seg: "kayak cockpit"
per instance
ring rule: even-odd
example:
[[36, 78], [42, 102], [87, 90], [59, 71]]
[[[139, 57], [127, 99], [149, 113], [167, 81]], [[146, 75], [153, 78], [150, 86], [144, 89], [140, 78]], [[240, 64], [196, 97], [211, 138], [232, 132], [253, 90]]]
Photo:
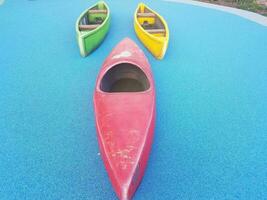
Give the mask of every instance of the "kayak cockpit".
[[114, 66], [106, 72], [106, 73], [103, 77], [100, 83], [100, 89], [104, 92], [112, 93], [117, 92], [142, 92], [148, 90], [150, 87], [149, 81], [146, 75], [140, 68], [135, 65], [128, 63], [121, 63], [119, 64]]
[[136, 15], [138, 23], [140, 24], [145, 31], [155, 36], [164, 37], [166, 36], [166, 32], [164, 24], [158, 16], [143, 5], [140, 5], [137, 11]]
[[99, 27], [105, 20], [108, 14], [108, 10], [105, 4], [101, 2], [100, 2], [88, 10], [81, 18], [79, 22], [79, 30], [82, 31], [91, 31]]

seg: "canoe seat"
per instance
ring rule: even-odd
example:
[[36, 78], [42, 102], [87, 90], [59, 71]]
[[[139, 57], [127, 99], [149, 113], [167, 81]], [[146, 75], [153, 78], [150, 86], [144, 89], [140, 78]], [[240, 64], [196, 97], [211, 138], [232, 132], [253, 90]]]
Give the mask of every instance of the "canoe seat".
[[137, 17], [155, 17], [157, 16], [153, 13], [137, 13]]
[[90, 25], [79, 25], [79, 28], [81, 31], [86, 30], [91, 30], [95, 29], [101, 25], [102, 24], [92, 24]]
[[152, 34], [155, 33], [165, 33], [166, 32], [165, 29], [146, 29], [147, 32]]
[[89, 10], [89, 14], [106, 14], [107, 12], [107, 10], [103, 10], [105, 9], [101, 10]]

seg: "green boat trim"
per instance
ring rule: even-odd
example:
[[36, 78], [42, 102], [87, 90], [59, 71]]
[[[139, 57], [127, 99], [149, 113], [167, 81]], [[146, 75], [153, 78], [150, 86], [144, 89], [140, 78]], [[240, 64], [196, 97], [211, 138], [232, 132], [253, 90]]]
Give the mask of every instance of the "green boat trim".
[[[110, 21], [110, 10], [107, 4], [103, 1], [99, 1], [94, 5], [82, 12], [80, 16], [78, 18], [76, 22], [76, 30], [77, 38], [81, 56], [85, 57], [86, 56], [90, 53], [96, 48], [98, 47], [105, 37], [109, 29]], [[102, 11], [107, 11], [103, 13], [102, 12], [98, 12], [90, 13], [90, 11], [97, 11], [95, 10]], [[91, 29], [93, 30], [85, 30], [90, 26], [97, 26], [93, 28]], [[101, 23], [102, 24], [100, 24], [96, 21], [100, 19]], [[81, 30], [80, 29], [82, 25], [85, 29]], [[105, 19], [102, 22], [101, 19]]]

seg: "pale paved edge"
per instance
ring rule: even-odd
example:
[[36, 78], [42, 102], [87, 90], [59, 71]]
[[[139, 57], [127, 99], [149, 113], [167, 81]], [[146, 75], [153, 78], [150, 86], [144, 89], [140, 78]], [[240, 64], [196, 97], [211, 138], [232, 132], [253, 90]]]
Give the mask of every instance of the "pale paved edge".
[[163, 1], [169, 2], [173, 2], [187, 4], [209, 8], [218, 10], [230, 13], [236, 15], [240, 16], [247, 19], [262, 25], [265, 26], [267, 26], [267, 17], [265, 17], [259, 14], [248, 11], [235, 8], [218, 5], [216, 5], [208, 3], [200, 2], [192, 0], [165, 0]]

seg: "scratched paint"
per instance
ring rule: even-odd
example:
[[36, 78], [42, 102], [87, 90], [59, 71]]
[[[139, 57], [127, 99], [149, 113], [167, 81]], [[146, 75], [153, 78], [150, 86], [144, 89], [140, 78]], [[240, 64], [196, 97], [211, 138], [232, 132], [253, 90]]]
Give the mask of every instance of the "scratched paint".
[[121, 53], [116, 55], [112, 57], [112, 59], [125, 58], [130, 57], [132, 55], [131, 52], [127, 51], [125, 51], [121, 52]]
[[125, 170], [130, 166], [132, 166], [135, 162], [134, 158], [135, 158], [136, 150], [137, 149], [130, 145], [129, 145], [124, 149], [118, 149], [116, 150], [112, 149], [112, 151], [108, 154], [110, 154], [113, 160], [115, 160], [116, 166], [118, 168], [123, 169], [121, 170]]

